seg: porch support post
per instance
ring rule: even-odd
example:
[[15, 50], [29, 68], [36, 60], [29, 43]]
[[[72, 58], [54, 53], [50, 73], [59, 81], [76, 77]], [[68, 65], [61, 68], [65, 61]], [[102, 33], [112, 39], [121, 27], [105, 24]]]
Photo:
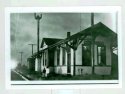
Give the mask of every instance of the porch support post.
[[75, 70], [76, 72], [76, 50], [75, 49], [73, 50], [74, 54], [73, 56], [75, 56], [73, 58], [74, 62], [72, 63], [74, 63], [73, 66], [74, 64], [73, 69], [73, 75], [75, 76], [76, 75]]
[[92, 41], [92, 74], [94, 74], [94, 67], [95, 63], [94, 50], [94, 41]]
[[41, 72], [41, 60], [39, 55], [38, 60], [38, 71]]
[[68, 48], [67, 55], [67, 73], [70, 74], [71, 74], [71, 57], [70, 48]]
[[[94, 74], [94, 64], [95, 60], [94, 53], [94, 44], [95, 38], [92, 30], [91, 33], [92, 41], [91, 39], [92, 45], [92, 74]], [[94, 24], [94, 13], [91, 13], [91, 26], [95, 25]]]

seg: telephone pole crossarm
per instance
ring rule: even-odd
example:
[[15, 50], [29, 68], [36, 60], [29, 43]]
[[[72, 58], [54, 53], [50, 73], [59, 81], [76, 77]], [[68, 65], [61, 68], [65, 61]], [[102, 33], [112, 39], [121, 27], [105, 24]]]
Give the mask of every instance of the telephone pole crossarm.
[[30, 45], [32, 48], [32, 57], [33, 55], [33, 47], [37, 44], [27, 44]]

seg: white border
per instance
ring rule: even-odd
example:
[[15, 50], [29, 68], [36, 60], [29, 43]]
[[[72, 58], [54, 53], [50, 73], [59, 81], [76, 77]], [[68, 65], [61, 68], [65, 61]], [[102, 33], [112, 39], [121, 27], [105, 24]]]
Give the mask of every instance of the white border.
[[[9, 89], [43, 89], [55, 88], [58, 89], [71, 89], [90, 88], [122, 88], [122, 41], [121, 43], [122, 39], [121, 24], [121, 7], [117, 6], [86, 6], [84, 7], [9, 7], [5, 9], [5, 66], [6, 76], [5, 74], [6, 82], [6, 88]], [[93, 80], [89, 81], [85, 80], [86, 81], [11, 81], [10, 78], [10, 67], [11, 69], [10, 62], [10, 13], [33, 13], [36, 12], [53, 13], [57, 12], [59, 13], [63, 12], [68, 13], [76, 12], [74, 13], [85, 12], [85, 13], [90, 12], [103, 13], [118, 12], [118, 52], [119, 60], [118, 58], [119, 66], [119, 80], [105, 80], [107, 81], [101, 80], [97, 81]], [[68, 85], [58, 85], [58, 82], [59, 83], [84, 83], [86, 84]], [[36, 85], [10, 85], [12, 84], [38, 84]], [[48, 83], [52, 84], [56, 83], [57, 85], [39, 85], [42, 84], [48, 84]], [[95, 84], [90, 84], [92, 83], [97, 83]], [[99, 84], [99, 83], [103, 83], [104, 84]]]

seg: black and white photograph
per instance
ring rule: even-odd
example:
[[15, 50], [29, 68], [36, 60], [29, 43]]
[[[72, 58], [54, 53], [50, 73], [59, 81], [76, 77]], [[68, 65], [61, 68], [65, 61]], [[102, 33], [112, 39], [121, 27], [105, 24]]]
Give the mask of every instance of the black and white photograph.
[[[9, 61], [10, 67], [10, 81], [19, 82], [17, 81], [26, 82], [31, 82], [36, 81], [45, 82], [49, 84], [57, 84], [53, 81], [57, 81], [59, 85], [60, 84], [72, 84], [69, 82], [83, 84], [86, 80], [88, 84], [95, 83], [101, 81], [98, 83], [107, 83], [110, 81], [114, 81], [117, 85], [119, 78], [119, 65], [118, 58], [119, 60], [118, 51], [118, 12], [96, 12], [94, 11], [86, 12], [38, 12], [24, 12], [19, 13], [13, 12], [9, 14], [10, 20], [10, 36], [9, 34], [10, 40], [10, 47], [9, 45], [10, 53], [10, 63]], [[63, 83], [62, 81], [67, 81], [67, 83]], [[53, 82], [54, 83], [49, 83], [49, 81]], [[109, 83], [113, 83], [113, 82], [109, 82]]]

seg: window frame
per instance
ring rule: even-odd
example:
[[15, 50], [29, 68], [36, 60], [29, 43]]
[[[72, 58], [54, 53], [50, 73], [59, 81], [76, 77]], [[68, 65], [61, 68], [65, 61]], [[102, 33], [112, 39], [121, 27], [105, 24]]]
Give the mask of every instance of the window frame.
[[[97, 66], [107, 66], [106, 61], [106, 45], [103, 44], [99, 45], [101, 44], [96, 44], [97, 46]], [[105, 51], [105, 62], [103, 62], [105, 63], [101, 62], [101, 59], [99, 63], [99, 57], [100, 55], [102, 59], [101, 52], [103, 51], [101, 51], [99, 55], [98, 51], [98, 47], [102, 47], [100, 48], [104, 47]]]
[[[82, 44], [82, 66], [92, 66], [92, 62], [91, 64], [92, 59], [91, 54], [92, 56], [91, 48], [92, 48], [90, 43], [86, 43]], [[90, 61], [89, 65], [85, 65], [85, 63], [83, 61], [83, 57], [84, 53], [83, 52], [84, 46], [89, 46], [90, 48], [89, 47], [90, 51], [89, 50], [90, 54]]]

